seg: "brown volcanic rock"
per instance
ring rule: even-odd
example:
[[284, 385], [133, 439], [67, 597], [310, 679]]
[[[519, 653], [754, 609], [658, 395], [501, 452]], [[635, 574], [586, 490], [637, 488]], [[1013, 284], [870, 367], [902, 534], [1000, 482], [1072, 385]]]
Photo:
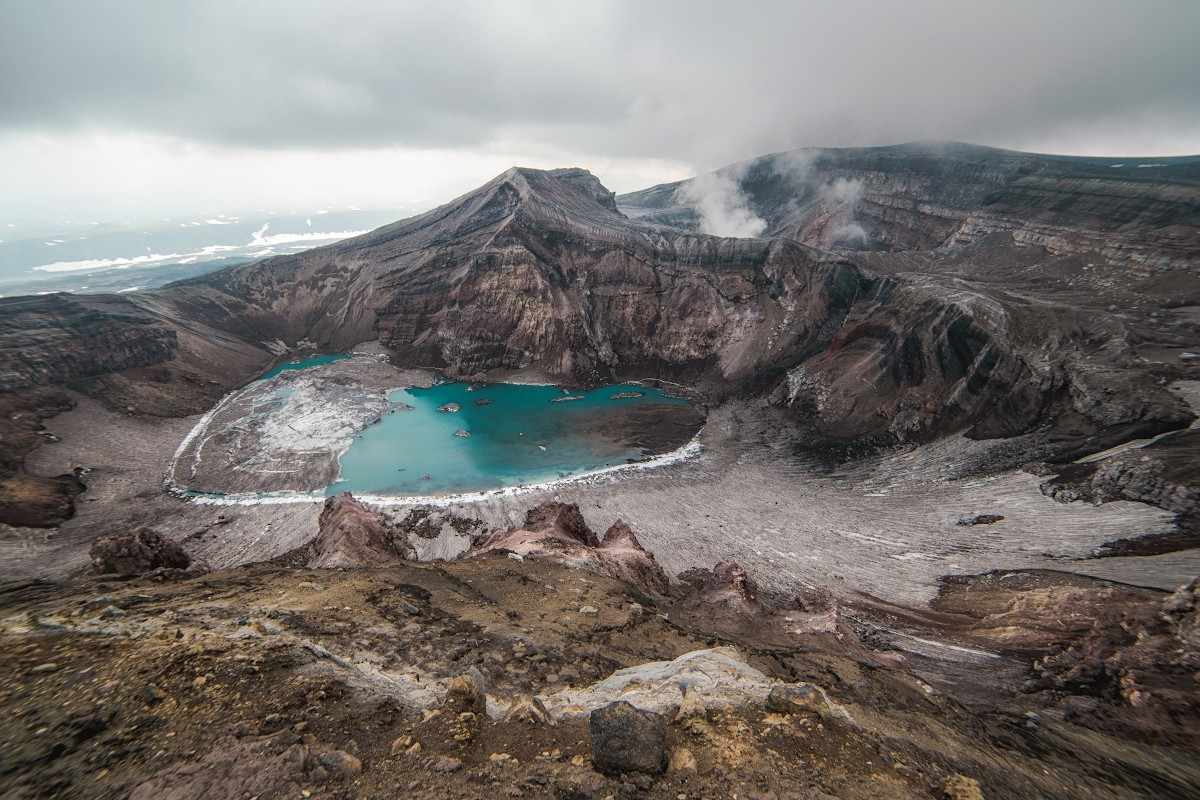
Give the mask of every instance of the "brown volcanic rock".
[[186, 569], [191, 563], [191, 558], [177, 542], [165, 538], [151, 528], [140, 528], [133, 532], [98, 538], [92, 545], [89, 554], [96, 572], [102, 574], [140, 575], [159, 568], [171, 568]]
[[562, 565], [624, 580], [637, 589], [648, 594], [666, 595], [669, 589], [668, 578], [652, 554], [641, 546], [631, 528], [621, 519], [614, 523], [601, 540], [587, 525], [577, 505], [557, 502], [547, 502], [527, 511], [525, 525], [504, 530], [498, 529], [477, 539], [466, 557], [492, 552], [509, 552], [520, 556], [544, 559]]
[[596, 535], [587, 524], [580, 511], [578, 505], [549, 501], [530, 509], [527, 513], [523, 528], [527, 531], [536, 532], [551, 532], [560, 534], [593, 548], [599, 545]]
[[726, 559], [717, 563], [711, 571], [700, 568], [689, 569], [677, 577], [688, 587], [681, 601], [683, 608], [696, 608], [700, 606], [715, 606], [754, 615], [763, 614], [765, 610], [757, 595], [757, 583], [735, 560]]
[[1073, 574], [1042, 570], [1007, 571], [999, 570], [978, 575], [948, 576], [942, 578], [938, 597], [930, 605], [935, 611], [959, 615], [969, 621], [961, 632], [974, 640], [999, 649], [1030, 656], [1069, 646], [1087, 633], [1114, 608], [1133, 607], [1159, 603], [1161, 592]]
[[676, 591], [672, 619], [682, 626], [755, 636], [760, 642], [784, 647], [794, 645], [798, 637], [830, 635], [857, 658], [873, 665], [902, 669], [907, 661], [899, 652], [874, 650], [868, 647], [842, 616], [837, 598], [828, 590], [816, 588], [799, 589], [787, 608], [769, 607], [758, 597], [757, 584], [744, 568], [731, 559], [724, 559], [709, 570], [694, 568], [677, 575], [682, 584]]
[[631, 585], [664, 596], [669, 593], [669, 580], [653, 554], [643, 548], [630, 526], [622, 520], [617, 520], [604, 534], [598, 553], [602, 566], [602, 573], [625, 581]]
[[309, 568], [337, 568], [382, 565], [415, 559], [415, 553], [404, 532], [383, 513], [370, 508], [346, 491], [326, 500], [318, 521], [319, 533], [304, 551]]
[[1099, 697], [1105, 703], [1080, 719], [1086, 724], [1110, 730], [1132, 730], [1143, 740], [1200, 750], [1200, 618], [1197, 613], [1200, 602], [1200, 578], [1164, 599], [1106, 605], [1090, 630], [1068, 647], [1035, 663], [1036, 678], [1028, 689], [1049, 689]]

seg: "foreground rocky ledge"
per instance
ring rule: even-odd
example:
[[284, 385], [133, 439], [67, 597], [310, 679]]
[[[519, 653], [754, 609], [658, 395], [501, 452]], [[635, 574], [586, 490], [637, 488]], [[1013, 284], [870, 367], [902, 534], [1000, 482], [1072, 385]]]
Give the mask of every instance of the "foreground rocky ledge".
[[[1050, 615], [1072, 621], [1056, 656], [1038, 664], [1033, 695], [997, 696], [989, 711], [970, 711], [858, 636], [829, 593], [806, 588], [783, 607], [758, 597], [753, 577], [732, 561], [669, 580], [623, 522], [600, 540], [574, 505], [544, 503], [512, 529], [477, 535], [470, 557], [436, 565], [407, 562], [407, 539], [435, 525], [420, 514], [397, 525], [349, 497], [331, 498], [313, 543], [295, 554], [327, 569], [264, 564], [207, 574], [148, 559], [143, 577], [81, 575], [67, 582], [9, 585], [0, 592], [0, 738], [0, 773], [10, 797], [259, 798], [278, 797], [591, 797], [905, 798], [1194, 796], [1200, 789], [1200, 741], [1185, 723], [1194, 713], [1195, 687], [1182, 679], [1196, 655], [1196, 586], [1172, 596], [1000, 575], [948, 586], [939, 619], [978, 619], [976, 635], [1001, 647], [1021, 627], [1031, 632], [1017, 643], [1032, 653]], [[1150, 747], [1131, 720], [1181, 715], [1158, 729], [1173, 732], [1167, 748]], [[643, 566], [631, 575], [652, 582], [638, 587], [601, 573], [608, 554]], [[1127, 610], [1117, 624], [1102, 612], [1117, 595]], [[1101, 696], [1084, 702], [1090, 676], [1098, 676]], [[356, 559], [375, 565], [382, 552], [392, 564], [347, 569]]]

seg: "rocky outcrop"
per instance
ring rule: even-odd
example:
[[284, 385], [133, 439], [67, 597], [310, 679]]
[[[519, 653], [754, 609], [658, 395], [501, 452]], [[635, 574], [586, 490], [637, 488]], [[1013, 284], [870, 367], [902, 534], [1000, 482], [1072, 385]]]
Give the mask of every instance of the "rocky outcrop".
[[193, 560], [177, 542], [163, 537], [157, 532], [149, 528], [141, 528], [133, 532], [98, 538], [92, 545], [89, 554], [93, 568], [98, 574], [141, 575], [160, 568], [187, 569]]
[[546, 502], [528, 511], [523, 525], [505, 530], [495, 530], [476, 539], [466, 557], [492, 552], [507, 552], [523, 558], [539, 558], [570, 567], [623, 580], [640, 591], [652, 595], [667, 595], [669, 588], [668, 578], [653, 555], [641, 546], [631, 528], [621, 520], [616, 521], [601, 538], [588, 526], [577, 505], [557, 502]]
[[962, 632], [978, 643], [1026, 656], [1034, 656], [1069, 646], [1089, 631], [1114, 608], [1139, 606], [1160, 601], [1161, 594], [1156, 591], [1065, 573], [1036, 570], [1021, 571], [995, 571], [978, 575], [950, 576], [943, 578], [938, 597], [930, 604], [935, 611], [960, 615], [969, 621]]
[[765, 613], [765, 608], [758, 598], [756, 581], [733, 559], [726, 559], [719, 562], [710, 570], [695, 568], [682, 573], [677, 577], [684, 585], [681, 605], [686, 608], [696, 608], [702, 606], [713, 606], [753, 615]]
[[382, 565], [415, 559], [415, 553], [404, 532], [386, 515], [367, 506], [346, 491], [327, 499], [318, 521], [319, 531], [315, 539], [305, 548], [306, 563], [309, 568], [338, 568]]
[[1041, 305], [923, 275], [893, 275], [869, 283], [828, 345], [790, 370], [772, 399], [789, 408], [827, 442], [887, 442], [922, 441], [935, 435], [964, 430], [973, 439], [1009, 437], [1054, 427], [1064, 459], [1095, 452], [1132, 436], [1149, 436], [1187, 426], [1194, 416], [1186, 404], [1143, 375], [1126, 341], [1127, 327], [1113, 316], [1047, 303]]
[[552, 501], [541, 504], [527, 511], [522, 529], [526, 531], [564, 537], [568, 541], [579, 542], [591, 548], [598, 547], [600, 543], [595, 533], [590, 529], [577, 505]]

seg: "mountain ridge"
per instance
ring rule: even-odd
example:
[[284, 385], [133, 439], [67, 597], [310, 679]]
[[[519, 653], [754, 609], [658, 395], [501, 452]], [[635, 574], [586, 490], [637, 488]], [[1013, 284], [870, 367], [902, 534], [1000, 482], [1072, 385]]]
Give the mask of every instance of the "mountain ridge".
[[[712, 402], [757, 396], [782, 409], [812, 447], [877, 449], [963, 431], [976, 438], [1041, 437], [1025, 456], [1067, 458], [1186, 426], [1194, 415], [1165, 385], [1198, 372], [1186, 353], [1200, 349], [1200, 288], [1192, 276], [1200, 218], [1200, 163], [1186, 160], [1164, 175], [1082, 179], [1105, 168], [1011, 153], [910, 146], [778, 155], [727, 168], [739, 176], [718, 187], [771, 218], [761, 237], [720, 237], [690, 229], [663, 187], [619, 199], [586, 170], [514, 168], [443, 206], [343, 242], [211, 273], [150, 292], [89, 300], [15, 299], [24, 322], [0, 331], [0, 386], [63, 384], [121, 410], [170, 416], [205, 411], [225, 392], [255, 377], [279, 356], [305, 348], [338, 353], [377, 340], [399, 364], [439, 368], [448, 376], [491, 381], [519, 371], [574, 385], [651, 377], [691, 384]], [[176, 343], [159, 353], [120, 355], [117, 343], [169, 328]], [[57, 350], [29, 350], [18, 327], [57, 330]], [[54, 315], [55, 303], [87, 308], [88, 325], [71, 327]], [[848, 225], [862, 230], [858, 249], [830, 246]], [[1126, 198], [1112, 208], [1113, 186]], [[96, 341], [111, 352], [97, 360]]]

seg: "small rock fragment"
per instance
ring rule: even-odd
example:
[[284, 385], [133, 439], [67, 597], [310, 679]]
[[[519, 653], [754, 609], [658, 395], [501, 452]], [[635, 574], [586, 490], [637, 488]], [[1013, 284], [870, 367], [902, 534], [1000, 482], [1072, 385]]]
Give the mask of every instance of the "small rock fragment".
[[453, 713], [471, 712], [477, 714], [483, 714], [486, 709], [486, 696], [481, 682], [473, 675], [469, 673], [453, 679], [448, 688], [443, 704], [444, 709]]
[[984, 795], [980, 784], [978, 780], [954, 772], [942, 783], [942, 791], [947, 800], [984, 800]]
[[556, 723], [545, 706], [540, 699], [529, 694], [525, 694], [517, 698], [509, 708], [504, 718], [504, 722], [521, 722], [554, 726]]
[[957, 526], [964, 526], [990, 525], [1004, 520], [1005, 516], [996, 514], [979, 514], [973, 516], [961, 518], [955, 522]]
[[320, 758], [320, 764], [330, 771], [333, 775], [341, 777], [351, 777], [362, 772], [362, 761], [351, 754], [341, 750], [334, 750]]
[[698, 767], [697, 762], [692, 752], [687, 748], [680, 747], [671, 751], [667, 767], [667, 771], [671, 773], [693, 773], [697, 771]]
[[152, 705], [162, 701], [166, 698], [166, 694], [160, 689], [152, 684], [147, 684], [137, 691], [137, 698], [148, 705]]
[[583, 606], [579, 609], [579, 613], [585, 616], [592, 617], [597, 617], [599, 612], [598, 609], [593, 606]]
[[440, 756], [429, 762], [429, 770], [441, 773], [451, 773], [456, 772], [462, 768], [463, 762], [456, 758], [445, 756]]
[[59, 669], [59, 665], [54, 662], [49, 662], [40, 664], [28, 670], [32, 674], [41, 674], [54, 672]]

